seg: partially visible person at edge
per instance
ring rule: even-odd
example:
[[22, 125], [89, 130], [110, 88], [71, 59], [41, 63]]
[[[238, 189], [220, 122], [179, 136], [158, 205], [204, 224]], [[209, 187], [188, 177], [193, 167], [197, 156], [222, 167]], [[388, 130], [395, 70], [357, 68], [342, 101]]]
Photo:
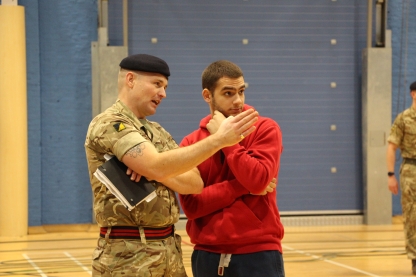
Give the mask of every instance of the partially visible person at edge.
[[[269, 118], [259, 116], [255, 131], [246, 137], [238, 144], [221, 149], [198, 166], [204, 185], [202, 193], [195, 195], [180, 194], [181, 205], [188, 219], [186, 229], [192, 243], [195, 244], [191, 259], [193, 276], [200, 277], [226, 276], [233, 277], [281, 277], [285, 276], [281, 242], [284, 232], [276, 201], [276, 187], [282, 150], [282, 133], [277, 123]], [[199, 129], [185, 137], [180, 144], [184, 147], [194, 144], [218, 133], [221, 121], [236, 115], [253, 108], [245, 104], [245, 83], [242, 70], [234, 63], [221, 59], [209, 65], [202, 73], [202, 97], [209, 107], [211, 113], [200, 121]], [[214, 120], [216, 124], [208, 124]]]
[[[144, 54], [138, 54], [127, 57], [121, 61], [118, 79], [118, 98], [112, 106], [94, 118], [89, 126], [85, 143], [86, 154], [93, 193], [95, 217], [100, 229], [97, 246], [93, 253], [92, 276], [176, 276], [186, 276], [181, 254], [181, 237], [175, 233], [174, 224], [179, 220], [179, 209], [175, 191], [182, 194], [200, 193], [204, 186], [196, 166], [224, 147], [231, 146], [241, 141], [241, 137], [249, 135], [256, 128], [252, 125], [257, 121], [257, 112], [250, 110], [224, 121], [215, 134], [189, 147], [179, 148], [169, 133], [159, 123], [148, 121], [146, 117], [155, 114], [156, 110], [166, 96], [166, 91], [170, 74], [169, 67], [165, 61], [157, 57]], [[145, 201], [129, 212], [93, 174], [99, 166], [105, 162], [104, 154], [114, 155], [127, 166], [132, 179], [138, 181], [142, 175], [149, 180], [154, 180], [157, 196], [148, 203]]]
[[416, 81], [410, 85], [410, 95], [412, 99], [412, 106], [398, 114], [392, 126], [388, 140], [387, 154], [388, 186], [389, 190], [394, 194], [398, 195], [398, 182], [396, 177], [395, 166], [396, 151], [399, 147], [403, 160], [399, 172], [400, 179], [401, 199], [405, 238], [405, 246], [408, 258], [412, 260], [412, 269], [413, 275], [416, 275], [416, 214], [415, 212], [416, 202], [416, 117]]

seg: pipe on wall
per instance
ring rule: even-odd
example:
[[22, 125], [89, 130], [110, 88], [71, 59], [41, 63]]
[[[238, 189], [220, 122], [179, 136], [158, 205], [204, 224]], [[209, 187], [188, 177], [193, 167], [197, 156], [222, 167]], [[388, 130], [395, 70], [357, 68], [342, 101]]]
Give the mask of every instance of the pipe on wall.
[[372, 46], [372, 25], [373, 19], [372, 21], [373, 15], [373, 5], [372, 0], [368, 0], [367, 26], [367, 48], [371, 48]]

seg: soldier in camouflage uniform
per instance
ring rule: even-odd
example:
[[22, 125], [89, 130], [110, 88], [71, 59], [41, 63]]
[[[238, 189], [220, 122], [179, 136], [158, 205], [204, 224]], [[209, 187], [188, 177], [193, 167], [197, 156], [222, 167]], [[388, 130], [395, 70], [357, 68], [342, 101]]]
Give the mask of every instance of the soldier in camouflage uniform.
[[[89, 126], [85, 143], [85, 147], [94, 199], [94, 212], [100, 231], [97, 248], [93, 251], [92, 276], [186, 276], [181, 254], [181, 237], [174, 233], [174, 224], [179, 220], [179, 209], [175, 191], [184, 194], [201, 193], [203, 184], [196, 166], [223, 147], [233, 145], [254, 130], [253, 125], [257, 119], [257, 113], [252, 110], [240, 116], [235, 117], [222, 124], [217, 132], [197, 145], [180, 149], [169, 133], [157, 123], [149, 121], [145, 118], [155, 113], [157, 107], [166, 96], [166, 91], [169, 74], [169, 68], [165, 61], [151, 55], [140, 54], [127, 57], [121, 61], [118, 85], [119, 92], [117, 101], [108, 109], [94, 118]], [[105, 162], [104, 154], [113, 155], [128, 166], [131, 179], [138, 181], [142, 175], [153, 182], [156, 188], [157, 197], [149, 202], [144, 201], [130, 212], [93, 174], [99, 166]]]
[[395, 176], [394, 170], [395, 162], [395, 154], [398, 147], [400, 149], [403, 160], [400, 169], [400, 179], [401, 199], [404, 227], [406, 251], [409, 259], [412, 259], [412, 272], [416, 276], [416, 81], [410, 85], [410, 94], [413, 100], [412, 106], [401, 113], [397, 115], [388, 138], [387, 158], [388, 176], [388, 186], [390, 191], [394, 194], [398, 194], [398, 182]]

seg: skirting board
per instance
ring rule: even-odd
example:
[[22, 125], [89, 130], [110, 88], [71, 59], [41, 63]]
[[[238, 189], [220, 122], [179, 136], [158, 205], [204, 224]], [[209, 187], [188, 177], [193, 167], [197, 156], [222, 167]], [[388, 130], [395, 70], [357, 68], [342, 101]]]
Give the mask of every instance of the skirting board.
[[284, 226], [316, 226], [339, 225], [362, 225], [364, 221], [363, 215], [325, 215], [321, 216], [285, 216], [281, 217], [281, 221]]
[[[281, 221], [283, 225], [288, 227], [291, 226], [320, 226], [331, 225], [329, 226], [336, 225], [360, 225], [364, 224], [364, 215], [299, 215], [297, 216], [293, 215], [290, 216], [281, 216]], [[185, 229], [187, 219], [185, 217], [181, 217], [178, 223], [175, 224], [176, 229], [179, 230]]]

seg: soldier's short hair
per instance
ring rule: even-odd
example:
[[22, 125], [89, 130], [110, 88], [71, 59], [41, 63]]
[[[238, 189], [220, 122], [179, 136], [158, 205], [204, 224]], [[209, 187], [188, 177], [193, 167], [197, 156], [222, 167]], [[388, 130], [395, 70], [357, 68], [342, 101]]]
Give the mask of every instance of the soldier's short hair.
[[410, 91], [416, 91], [416, 81], [414, 82], [410, 85]]

